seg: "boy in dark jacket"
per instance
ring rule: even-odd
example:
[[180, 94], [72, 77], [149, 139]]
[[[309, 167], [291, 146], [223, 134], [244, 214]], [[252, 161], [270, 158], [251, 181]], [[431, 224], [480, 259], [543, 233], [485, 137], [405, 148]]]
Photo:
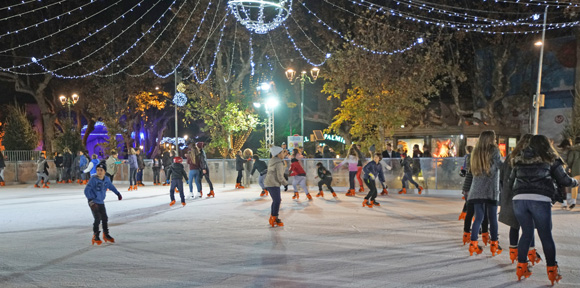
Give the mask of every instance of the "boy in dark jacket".
[[184, 178], [187, 183], [188, 179], [187, 174], [184, 169], [182, 162], [183, 161], [181, 157], [175, 157], [174, 162], [168, 170], [168, 178], [171, 179], [170, 194], [170, 200], [171, 198], [170, 206], [173, 206], [175, 203], [174, 192], [176, 187], [179, 190], [182, 206], [186, 205], [183, 187], [183, 183], [182, 179]]
[[402, 179], [401, 180], [403, 189], [399, 191], [399, 194], [406, 194], [407, 192], [407, 181], [411, 182], [414, 186], [415, 185], [418, 190], [418, 194], [422, 194], [423, 187], [418, 185], [418, 183], [414, 181], [412, 177], [413, 173], [412, 163], [412, 159], [408, 157], [406, 153], [401, 154], [401, 158], [402, 156], [401, 164], [403, 167], [404, 171], [404, 175]]
[[369, 191], [362, 204], [363, 207], [367, 206], [372, 209], [373, 205], [380, 206], [380, 203], [375, 200], [377, 196], [377, 192], [375, 180], [377, 176], [378, 176], [381, 183], [386, 181], [385, 180], [381, 163], [380, 163], [382, 158], [381, 153], [375, 153], [372, 161], [366, 164], [363, 168], [364, 175], [363, 180], [369, 189]]
[[164, 184], [162, 185], [164, 186], [168, 186], [170, 182], [170, 179], [168, 175], [168, 171], [170, 167], [172, 164], [172, 156], [170, 152], [168, 151], [164, 151], [166, 152], [163, 152], [162, 160], [163, 168], [165, 175], [166, 179]]
[[108, 228], [108, 218], [104, 202], [107, 189], [112, 191], [117, 195], [118, 200], [122, 200], [122, 196], [115, 186], [111, 183], [109, 178], [105, 177], [106, 171], [106, 162], [100, 162], [97, 166], [97, 174], [91, 178], [84, 190], [85, 195], [94, 218], [93, 229], [94, 234], [92, 240], [92, 244], [102, 245], [102, 242], [99, 237], [99, 225], [102, 221], [103, 235], [103, 241], [108, 242], [115, 243], [114, 238], [110, 236]]
[[333, 196], [333, 197], [337, 198], [337, 196], [334, 190], [331, 186], [332, 180], [332, 173], [325, 168], [321, 162], [316, 163], [317, 168], [317, 172], [318, 176], [315, 176], [315, 179], [320, 177], [320, 181], [318, 182], [319, 192], [316, 196], [317, 197], [324, 197], [324, 194], [322, 189], [322, 185], [326, 185], [327, 187], [331, 192]]
[[253, 175], [255, 171], [258, 171], [260, 174], [258, 181], [260, 186], [262, 189], [260, 196], [263, 197], [268, 195], [268, 191], [265, 189], [264, 180], [266, 178], [267, 172], [267, 163], [264, 161], [260, 160], [258, 155], [253, 155], [254, 162], [253, 169], [252, 169], [250, 174]]
[[244, 169], [244, 163], [248, 162], [248, 160], [242, 158], [242, 151], [240, 150], [238, 150], [236, 157], [236, 170], [238, 171], [238, 175], [236, 179], [236, 189], [244, 189], [244, 186], [241, 185], [242, 175], [243, 177], [242, 172]]

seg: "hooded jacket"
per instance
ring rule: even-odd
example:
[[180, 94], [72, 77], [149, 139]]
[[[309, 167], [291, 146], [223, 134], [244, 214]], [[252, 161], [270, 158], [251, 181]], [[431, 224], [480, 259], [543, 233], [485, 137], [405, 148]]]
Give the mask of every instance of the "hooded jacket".
[[332, 178], [332, 173], [329, 171], [323, 166], [319, 167], [318, 166], [317, 171], [318, 177], [321, 179]]
[[101, 181], [97, 176], [92, 176], [84, 190], [85, 195], [88, 200], [93, 202], [97, 204], [103, 204], [106, 197], [106, 193], [107, 189], [113, 191], [117, 196], [121, 195], [119, 191], [113, 185], [108, 177], [104, 177]]
[[562, 159], [557, 159], [552, 163], [547, 163], [534, 153], [532, 149], [527, 148], [523, 152], [514, 159], [515, 164], [509, 179], [514, 196], [521, 194], [539, 194], [553, 199], [557, 191], [556, 183], [561, 186], [572, 187], [578, 186], [578, 182], [574, 179], [568, 176], [564, 169]]
[[277, 187], [284, 186], [288, 185], [287, 181], [284, 176], [285, 169], [283, 160], [275, 156], [269, 160], [268, 165], [267, 175], [265, 179], [264, 183], [266, 187]]
[[118, 167], [117, 165], [122, 163], [123, 162], [119, 160], [113, 156], [110, 156], [106, 161], [107, 170], [107, 174], [111, 175], [115, 175], [117, 172]]

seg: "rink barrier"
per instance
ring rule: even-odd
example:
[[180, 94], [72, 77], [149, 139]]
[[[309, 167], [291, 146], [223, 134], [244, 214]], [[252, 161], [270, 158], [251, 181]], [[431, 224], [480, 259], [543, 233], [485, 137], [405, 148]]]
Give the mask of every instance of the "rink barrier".
[[[430, 189], [441, 190], [461, 190], [464, 178], [459, 176], [459, 172], [465, 160], [461, 158], [418, 158], [422, 171], [412, 178], [424, 187], [426, 194]], [[333, 173], [333, 186], [338, 188], [338, 192], [349, 187], [347, 164], [338, 169], [334, 170], [337, 165], [341, 163], [343, 159], [302, 159], [302, 164], [307, 174], [307, 184], [316, 192], [318, 180], [314, 178], [316, 174], [316, 163], [322, 162], [324, 166]], [[4, 175], [6, 184], [32, 184], [36, 182], [36, 163], [32, 161], [7, 161]], [[234, 186], [237, 175], [235, 159], [208, 159], [210, 177], [214, 185]], [[385, 179], [391, 193], [399, 191], [402, 187], [401, 179], [403, 175], [403, 170], [398, 159], [382, 159], [391, 166], [391, 170], [384, 169]], [[258, 187], [258, 174], [257, 170], [252, 176], [248, 175], [252, 168], [252, 163], [246, 163], [242, 186]], [[128, 184], [129, 164], [120, 164], [114, 179], [115, 183]], [[143, 172], [144, 182], [153, 182], [152, 160], [145, 160], [146, 167]], [[53, 160], [49, 160], [49, 178], [56, 183], [56, 169]], [[359, 190], [359, 183], [355, 178], [355, 188]], [[409, 189], [408, 193], [417, 193], [417, 189]], [[161, 169], [161, 181], [165, 180], [164, 173]], [[186, 172], [189, 166], [185, 164]], [[286, 160], [289, 168], [290, 161]], [[291, 186], [292, 178], [288, 181]], [[201, 183], [206, 183], [204, 178]], [[415, 188], [411, 184], [409, 188]], [[367, 186], [364, 191], [368, 191]]]

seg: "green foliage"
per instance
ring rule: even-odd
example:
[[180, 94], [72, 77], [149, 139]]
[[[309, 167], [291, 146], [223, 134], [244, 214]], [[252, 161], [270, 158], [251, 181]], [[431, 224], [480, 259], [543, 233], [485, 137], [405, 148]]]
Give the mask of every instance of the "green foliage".
[[62, 127], [62, 131], [59, 131], [56, 137], [55, 142], [57, 152], [63, 152], [65, 148], [69, 148], [72, 154], [84, 149], [82, 142], [82, 138], [79, 131], [77, 130], [75, 125], [68, 119], [61, 122], [63, 123]]
[[268, 158], [270, 158], [270, 154], [269, 149], [271, 148], [267, 146], [265, 140], [260, 140], [260, 146], [257, 150], [257, 153], [261, 159]]
[[38, 138], [37, 133], [33, 128], [31, 124], [28, 120], [24, 111], [15, 106], [9, 106], [4, 129], [5, 134], [2, 141], [3, 146], [5, 146], [6, 150], [34, 150], [38, 144]]

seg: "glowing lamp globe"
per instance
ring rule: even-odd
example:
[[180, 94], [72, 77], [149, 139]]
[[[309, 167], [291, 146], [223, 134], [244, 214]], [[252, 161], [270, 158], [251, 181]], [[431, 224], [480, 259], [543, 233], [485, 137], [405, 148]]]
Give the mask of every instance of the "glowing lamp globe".
[[228, 5], [237, 20], [250, 31], [259, 34], [265, 34], [281, 25], [289, 16], [291, 12], [292, 0], [229, 0]]
[[174, 95], [173, 102], [174, 104], [180, 107], [184, 106], [187, 102], [187, 97], [184, 93], [180, 92], [179, 92]]

